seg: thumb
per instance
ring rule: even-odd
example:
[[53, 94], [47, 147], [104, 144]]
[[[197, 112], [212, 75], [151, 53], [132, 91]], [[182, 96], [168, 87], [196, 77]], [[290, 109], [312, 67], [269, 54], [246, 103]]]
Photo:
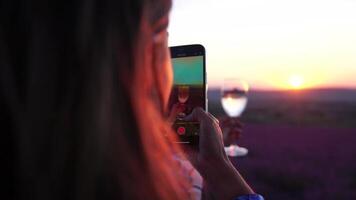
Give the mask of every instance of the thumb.
[[197, 108], [194, 108], [192, 112], [188, 115], [183, 118], [184, 121], [196, 121], [200, 122], [205, 121], [203, 120], [207, 117], [207, 113], [200, 107], [195, 107]]

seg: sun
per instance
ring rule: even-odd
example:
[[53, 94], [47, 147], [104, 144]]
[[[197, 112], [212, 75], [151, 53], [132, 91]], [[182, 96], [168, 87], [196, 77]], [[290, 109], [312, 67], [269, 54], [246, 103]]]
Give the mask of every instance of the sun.
[[300, 89], [302, 88], [304, 84], [304, 80], [303, 77], [302, 77], [298, 75], [293, 75], [289, 77], [288, 82], [292, 89]]

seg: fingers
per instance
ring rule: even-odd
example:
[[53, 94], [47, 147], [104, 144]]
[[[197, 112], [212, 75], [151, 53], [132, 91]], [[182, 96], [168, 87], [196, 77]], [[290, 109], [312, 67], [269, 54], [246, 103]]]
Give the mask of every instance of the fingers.
[[189, 121], [198, 121], [200, 124], [200, 132], [203, 133], [199, 135], [203, 138], [204, 138], [209, 135], [217, 135], [218, 137], [222, 137], [222, 134], [220, 129], [219, 122], [214, 116], [207, 112], [202, 109], [203, 108], [198, 107], [194, 109], [191, 114], [185, 117], [184, 120]]
[[202, 122], [208, 120], [210, 120], [210, 117], [208, 115], [202, 108], [198, 107], [196, 108], [194, 108], [191, 114], [190, 114], [183, 119], [186, 121], [195, 121]]
[[218, 124], [219, 124], [219, 120], [210, 113], [208, 111], [207, 114]]
[[194, 109], [190, 115], [186, 116], [183, 120], [188, 121], [197, 121], [201, 123], [212, 123], [219, 124], [219, 120], [213, 116], [213, 115], [199, 107], [195, 108]]
[[[202, 108], [198, 107], [194, 109], [191, 114], [185, 117], [184, 120], [189, 121], [197, 121], [203, 124], [214, 124], [218, 126], [219, 126], [219, 120], [211, 114], [210, 113], [203, 110]], [[221, 126], [224, 128], [229, 128], [229, 132], [240, 132], [241, 134], [243, 125], [240, 121], [239, 118], [234, 118], [231, 117], [223, 119]]]

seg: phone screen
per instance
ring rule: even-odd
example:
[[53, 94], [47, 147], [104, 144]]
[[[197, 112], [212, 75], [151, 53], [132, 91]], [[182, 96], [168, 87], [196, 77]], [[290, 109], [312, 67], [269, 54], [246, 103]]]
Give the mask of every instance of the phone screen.
[[189, 115], [195, 107], [200, 107], [204, 109], [206, 105], [205, 73], [204, 58], [203, 52], [200, 56], [199, 53], [193, 53], [197, 55], [191, 56], [188, 53], [188, 56], [178, 57], [173, 57], [172, 61], [174, 76], [174, 81], [170, 99], [169, 104], [169, 108], [171, 112], [175, 109], [178, 110], [174, 124], [173, 128], [179, 136], [180, 142], [185, 143], [192, 143], [196, 142], [199, 134], [199, 123], [195, 121], [187, 121], [183, 120], [185, 116]]

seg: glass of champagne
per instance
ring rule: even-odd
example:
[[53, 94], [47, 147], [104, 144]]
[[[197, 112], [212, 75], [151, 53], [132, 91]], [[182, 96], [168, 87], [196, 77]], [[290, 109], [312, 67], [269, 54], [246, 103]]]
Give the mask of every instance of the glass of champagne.
[[[183, 106], [185, 106], [185, 104], [187, 101], [189, 97], [189, 86], [185, 85], [181, 85], [179, 86], [178, 87], [178, 99], [179, 103]], [[178, 117], [182, 118], [185, 117], [185, 113], [183, 112], [182, 112], [178, 114]]]
[[[246, 107], [247, 103], [247, 93], [249, 89], [248, 84], [244, 81], [234, 78], [229, 79], [225, 79], [223, 83], [223, 87], [221, 89], [221, 100], [222, 106], [227, 115], [233, 120], [241, 116]], [[227, 155], [232, 157], [239, 156], [244, 156], [248, 154], [248, 149], [241, 147], [236, 144], [236, 139], [231, 141], [231, 145], [225, 148]], [[223, 134], [233, 134], [230, 128], [230, 131]]]

